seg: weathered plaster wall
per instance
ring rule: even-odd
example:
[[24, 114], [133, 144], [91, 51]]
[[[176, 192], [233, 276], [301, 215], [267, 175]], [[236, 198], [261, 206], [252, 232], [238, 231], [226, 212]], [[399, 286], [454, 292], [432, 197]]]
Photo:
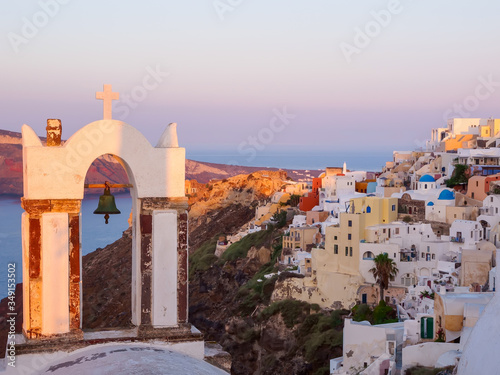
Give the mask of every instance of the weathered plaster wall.
[[369, 323], [365, 324], [357, 322], [352, 322], [351, 319], [345, 319], [344, 323], [343, 340], [343, 365], [344, 369], [352, 371], [352, 369], [363, 369], [365, 361], [369, 365], [377, 358], [386, 352], [386, 330], [380, 328], [372, 327]]
[[41, 258], [43, 280], [42, 285], [42, 334], [47, 335], [65, 333], [69, 331], [69, 251], [68, 235], [69, 237], [68, 217], [68, 213], [44, 213], [41, 220], [42, 228], [42, 260]]
[[154, 327], [173, 326], [177, 325], [177, 211], [173, 210], [165, 210], [163, 211], [153, 211], [153, 218], [152, 261], [153, 281], [152, 290], [153, 294], [152, 305], [152, 323]]
[[276, 284], [275, 289], [272, 295], [272, 300], [280, 300], [289, 298], [317, 304], [324, 308], [332, 308], [336, 309], [345, 308], [350, 308], [355, 305], [357, 298], [357, 292], [359, 287], [363, 281], [361, 277], [331, 272], [318, 272], [316, 276], [318, 279], [318, 284], [313, 281], [314, 277], [296, 278], [290, 278]]
[[[22, 204], [25, 211], [22, 222], [23, 240], [23, 269], [24, 311], [23, 330], [28, 337], [33, 338], [37, 337], [41, 334], [48, 335], [55, 333], [68, 332], [70, 327], [78, 329], [80, 325], [80, 281], [79, 272], [75, 272], [74, 278], [69, 278], [69, 267], [80, 270], [79, 241], [79, 222], [80, 200], [27, 200], [23, 198]], [[64, 310], [59, 314], [59, 310], [64, 304]], [[71, 320], [66, 327], [66, 318]], [[54, 314], [55, 308], [58, 312]]]
[[453, 343], [426, 342], [428, 343], [419, 344], [403, 348], [403, 369], [415, 366], [434, 367], [437, 361], [442, 354], [452, 350], [459, 350], [461, 344]]
[[462, 265], [460, 277], [460, 282], [462, 286], [469, 286], [473, 283], [477, 283], [484, 286], [489, 279], [489, 272], [491, 269], [493, 257], [493, 252], [489, 250], [462, 250]]
[[271, 297], [271, 301], [275, 301], [287, 299], [293, 299], [310, 303], [311, 304], [316, 303], [320, 306], [325, 308], [327, 307], [331, 307], [332, 302], [318, 290], [316, 286], [307, 282], [307, 278], [289, 278], [282, 281], [277, 282]]

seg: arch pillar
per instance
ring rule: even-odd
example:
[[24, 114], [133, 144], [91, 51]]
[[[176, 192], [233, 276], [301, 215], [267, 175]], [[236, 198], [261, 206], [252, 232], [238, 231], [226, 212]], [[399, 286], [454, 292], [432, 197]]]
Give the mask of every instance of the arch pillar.
[[164, 327], [181, 325], [187, 323], [188, 313], [188, 257], [187, 242], [188, 238], [187, 215], [188, 202], [186, 197], [170, 198], [140, 198], [140, 297], [141, 325], [156, 327]]
[[81, 199], [26, 199], [22, 198], [22, 206], [25, 211], [22, 218], [23, 247], [23, 331], [26, 337], [30, 339], [72, 332], [76, 334], [81, 334], [81, 316], [80, 309], [81, 291], [80, 222], [80, 215]]

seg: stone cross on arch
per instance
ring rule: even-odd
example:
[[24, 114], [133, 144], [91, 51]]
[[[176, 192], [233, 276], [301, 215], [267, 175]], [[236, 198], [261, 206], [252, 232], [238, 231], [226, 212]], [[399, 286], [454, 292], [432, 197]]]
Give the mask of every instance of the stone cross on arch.
[[112, 92], [112, 85], [108, 84], [103, 84], [103, 92], [96, 92], [96, 99], [103, 100], [103, 120], [112, 120], [112, 100], [119, 100], [119, 93]]

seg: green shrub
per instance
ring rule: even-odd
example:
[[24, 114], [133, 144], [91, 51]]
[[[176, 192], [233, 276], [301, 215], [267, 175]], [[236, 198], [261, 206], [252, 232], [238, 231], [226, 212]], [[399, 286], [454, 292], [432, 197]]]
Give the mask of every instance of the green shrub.
[[378, 324], [382, 324], [396, 322], [399, 320], [395, 319], [395, 313], [392, 307], [386, 305], [385, 301], [380, 301], [378, 305], [374, 308], [373, 313], [373, 324], [377, 325]]
[[275, 275], [274, 276], [270, 278], [265, 280], [262, 284], [261, 294], [262, 300], [262, 302], [266, 304], [270, 301], [272, 294], [274, 290], [275, 284], [278, 277], [279, 276]]
[[466, 184], [468, 181], [467, 174], [470, 166], [461, 164], [457, 164], [454, 166], [454, 170], [450, 179], [449, 178], [446, 182], [447, 187], [452, 188], [456, 185], [461, 184]]
[[299, 203], [301, 197], [302, 196], [293, 194], [290, 198], [286, 203], [288, 205], [293, 206], [291, 207], [296, 207]]
[[274, 354], [267, 354], [262, 360], [263, 368], [266, 369], [270, 369], [274, 367], [277, 363], [278, 361]]
[[326, 366], [320, 368], [314, 372], [314, 375], [329, 375], [330, 373], [330, 367]]
[[245, 258], [247, 254], [251, 247], [260, 247], [266, 242], [270, 240], [272, 234], [272, 230], [263, 230], [258, 232], [252, 233], [247, 235], [240, 240], [230, 245], [225, 252], [221, 255], [221, 262], [230, 261], [235, 260], [239, 258]]
[[244, 298], [240, 304], [240, 310], [243, 315], [248, 315], [252, 313], [258, 304], [268, 304], [271, 298], [278, 276], [274, 275], [269, 278], [265, 278], [265, 275], [277, 272], [276, 265], [276, 260], [281, 254], [281, 236], [276, 239], [279, 241], [273, 248], [273, 253], [270, 262], [263, 265], [255, 275], [247, 283], [240, 287], [238, 293], [238, 297]]
[[337, 327], [343, 324], [342, 312], [343, 314], [347, 313], [347, 311], [343, 310], [336, 310], [332, 312], [330, 316], [330, 321], [332, 326]]
[[281, 228], [285, 226], [287, 221], [286, 220], [287, 216], [287, 212], [285, 211], [278, 211], [273, 214], [272, 219], [276, 224], [277, 222], [277, 228]]
[[303, 320], [305, 314], [309, 311], [310, 307], [308, 303], [300, 301], [292, 300], [284, 300], [280, 301], [274, 302], [272, 304], [262, 311], [260, 315], [261, 319], [266, 319], [280, 312], [285, 324], [288, 328], [292, 328], [298, 323]]
[[261, 268], [247, 283], [242, 286], [238, 292], [238, 295], [242, 296], [250, 294], [255, 296], [256, 300], [261, 303], [268, 304], [272, 295], [278, 276], [274, 275], [269, 278], [265, 278], [263, 275], [273, 273], [274, 269], [274, 264], [270, 265], [269, 263], [261, 267]]
[[253, 293], [249, 293], [243, 300], [239, 305], [239, 308], [242, 314], [246, 316], [252, 314], [255, 309], [260, 302], [260, 298], [258, 294]]
[[217, 242], [220, 235], [216, 235], [211, 239], [202, 244], [189, 258], [189, 274], [190, 278], [198, 271], [204, 271], [211, 267], [218, 259], [214, 254]]
[[372, 311], [368, 305], [366, 304], [359, 304], [361, 305], [357, 305], [352, 309], [353, 313], [354, 311], [353, 320], [358, 322], [363, 321], [370, 321], [372, 316]]
[[342, 339], [343, 315], [350, 313], [346, 310], [337, 310], [330, 313], [319, 313], [311, 314], [305, 317], [302, 322], [298, 324], [295, 332], [295, 336], [297, 340], [297, 350], [301, 351], [308, 362], [312, 365], [312, 374], [315, 370], [322, 374], [323, 367], [327, 366], [332, 355], [337, 356], [342, 354]]
[[307, 316], [302, 323], [298, 329], [296, 334], [298, 338], [303, 337], [304, 337], [312, 333], [316, 332], [317, 325], [320, 320], [322, 316], [322, 314], [312, 314], [308, 316]]
[[342, 332], [331, 329], [327, 331], [322, 333], [317, 333], [310, 335], [309, 339], [305, 342], [305, 357], [307, 361], [313, 361], [319, 348], [322, 346], [326, 346], [333, 351], [334, 348], [343, 344]]
[[260, 332], [251, 328], [247, 328], [240, 336], [240, 338], [244, 341], [248, 343], [249, 342], [253, 342], [259, 340], [260, 336]]
[[317, 327], [317, 331], [319, 332], [323, 332], [337, 327], [342, 324], [342, 320], [340, 317], [340, 311], [333, 311], [329, 316], [327, 315], [322, 315], [322, 316], [318, 322]]
[[390, 323], [397, 322], [396, 311], [391, 307], [386, 305], [385, 301], [380, 301], [380, 303], [372, 310], [368, 305], [364, 304], [357, 305], [352, 309], [354, 321], [368, 321], [374, 325]]

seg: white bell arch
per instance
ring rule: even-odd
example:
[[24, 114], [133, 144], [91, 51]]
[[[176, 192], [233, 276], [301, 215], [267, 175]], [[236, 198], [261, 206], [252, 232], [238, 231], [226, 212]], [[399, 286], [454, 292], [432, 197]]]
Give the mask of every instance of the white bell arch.
[[132, 324], [154, 328], [179, 327], [187, 323], [188, 290], [187, 255], [187, 199], [185, 195], [185, 149], [178, 146], [175, 123], [168, 125], [157, 146], [153, 147], [137, 129], [121, 121], [107, 119], [93, 122], [78, 130], [63, 146], [60, 142], [62, 128], [60, 120], [48, 120], [46, 147], [32, 129], [25, 124], [22, 129], [23, 143], [24, 196], [21, 201], [26, 212], [23, 215], [23, 292], [24, 312], [23, 333], [30, 339], [81, 332], [80, 209], [84, 193], [84, 182], [87, 171], [94, 160], [104, 154], [113, 154], [126, 170], [132, 187], [131, 192], [133, 203], [132, 294]]

